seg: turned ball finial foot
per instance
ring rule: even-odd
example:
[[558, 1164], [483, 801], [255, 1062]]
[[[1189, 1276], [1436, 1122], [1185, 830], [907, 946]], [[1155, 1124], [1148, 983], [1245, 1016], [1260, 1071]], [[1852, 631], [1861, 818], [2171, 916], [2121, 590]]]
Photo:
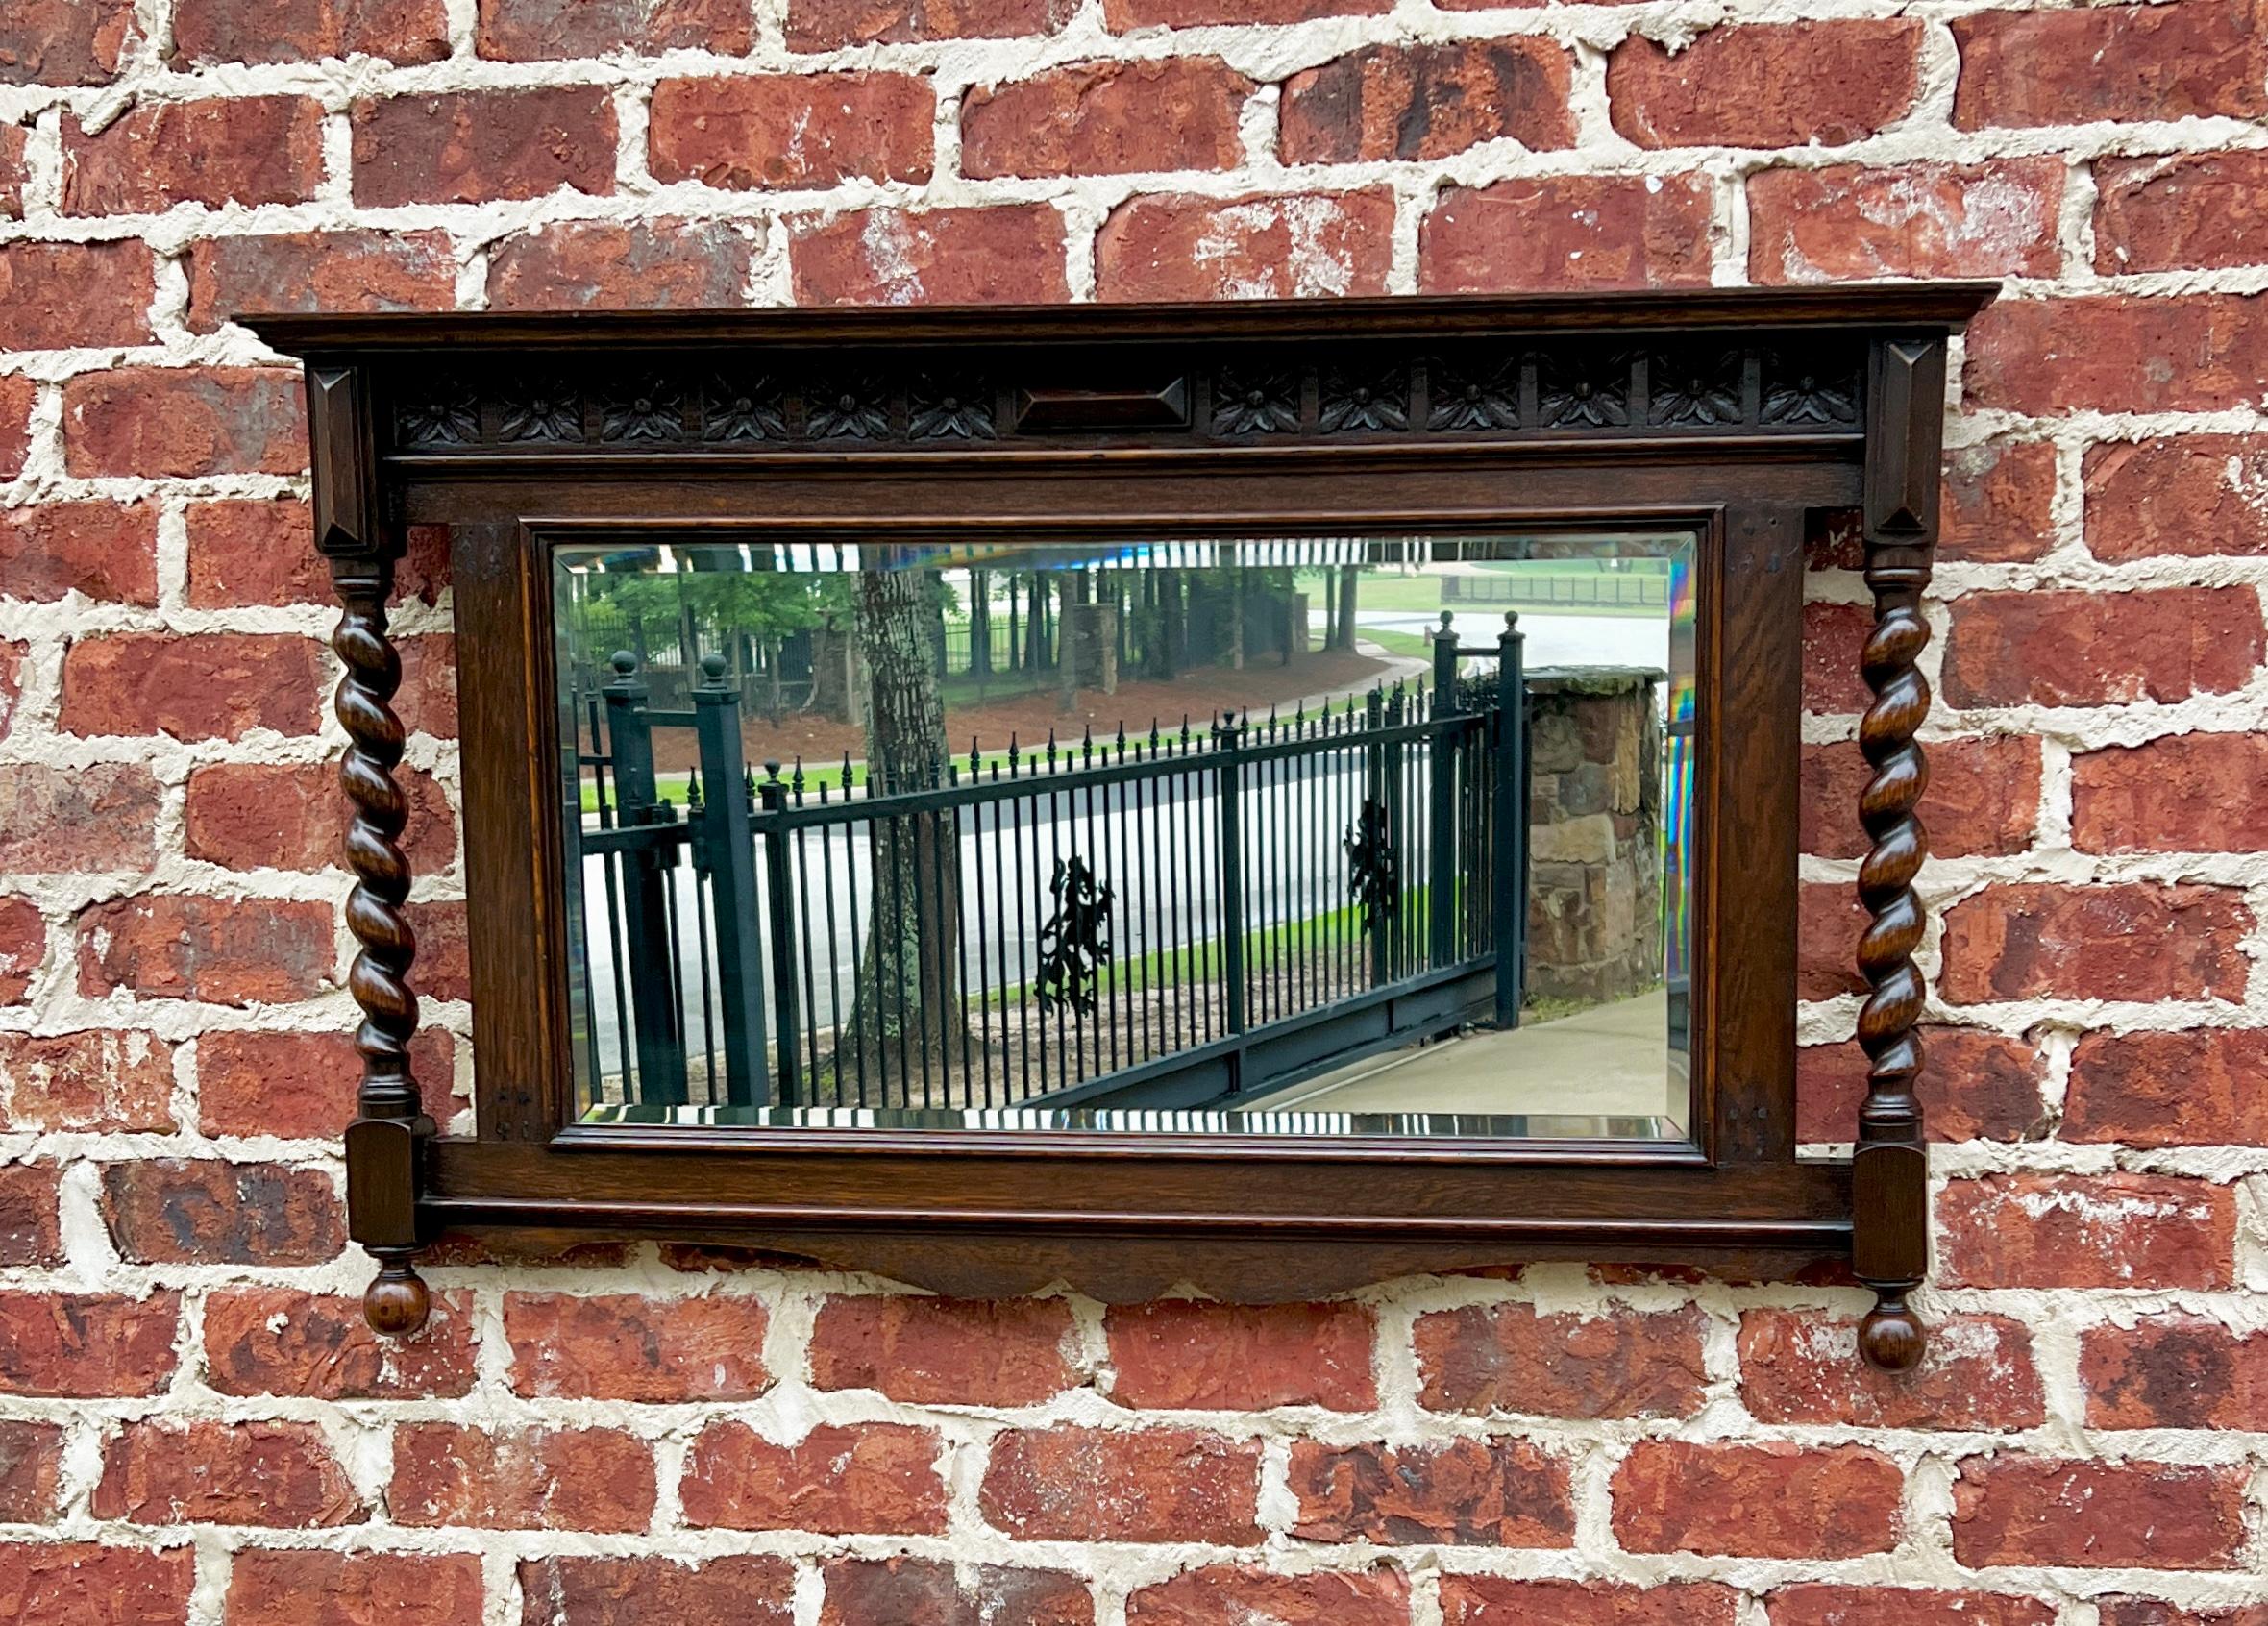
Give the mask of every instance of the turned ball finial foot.
[[380, 1257], [380, 1270], [364, 1292], [363, 1304], [366, 1321], [373, 1330], [383, 1336], [404, 1337], [414, 1334], [426, 1324], [431, 1309], [431, 1293], [406, 1257]]
[[1860, 1324], [1859, 1343], [1861, 1355], [1869, 1366], [1886, 1372], [1901, 1372], [1915, 1367], [1924, 1352], [1927, 1338], [1922, 1323], [1901, 1294], [1883, 1293]]

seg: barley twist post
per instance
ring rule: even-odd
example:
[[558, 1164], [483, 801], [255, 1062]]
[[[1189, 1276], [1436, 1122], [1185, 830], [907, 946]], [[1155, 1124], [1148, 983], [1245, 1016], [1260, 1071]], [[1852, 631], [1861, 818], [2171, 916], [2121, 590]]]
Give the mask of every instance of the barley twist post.
[[1876, 1367], [1896, 1372], [1915, 1366], [1924, 1351], [1925, 1332], [1908, 1298], [1926, 1277], [1929, 1223], [1924, 1120], [1916, 1090], [1924, 1051], [1917, 1030], [1927, 992], [1914, 957], [1925, 931], [1925, 911], [1912, 884], [1928, 852], [1925, 829], [1914, 812], [1927, 785], [1927, 765], [1915, 736], [1932, 703], [1929, 687], [1917, 664], [1930, 637], [1920, 607], [1936, 540], [1945, 361], [1943, 339], [1876, 340], [1868, 360], [1864, 575], [1874, 601], [1875, 621], [1861, 654], [1861, 672], [1873, 698], [1860, 725], [1860, 748], [1872, 771], [1861, 797], [1860, 819], [1870, 844], [1860, 870], [1859, 896], [1869, 916], [1858, 948], [1858, 965], [1869, 985], [1857, 1034], [1868, 1061], [1867, 1087], [1857, 1128], [1853, 1174], [1854, 1272], [1877, 1296], [1858, 1332], [1861, 1355]]

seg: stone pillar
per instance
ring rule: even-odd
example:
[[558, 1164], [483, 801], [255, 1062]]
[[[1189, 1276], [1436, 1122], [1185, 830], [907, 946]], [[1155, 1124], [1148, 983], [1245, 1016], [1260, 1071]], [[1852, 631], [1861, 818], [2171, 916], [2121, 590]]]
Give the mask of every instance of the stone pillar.
[[1663, 734], [1658, 706], [1660, 672], [1623, 668], [1561, 668], [1538, 673], [1529, 679], [1532, 749], [1528, 996], [1533, 998], [1595, 1003], [1629, 998], [1663, 979], [1661, 852]]

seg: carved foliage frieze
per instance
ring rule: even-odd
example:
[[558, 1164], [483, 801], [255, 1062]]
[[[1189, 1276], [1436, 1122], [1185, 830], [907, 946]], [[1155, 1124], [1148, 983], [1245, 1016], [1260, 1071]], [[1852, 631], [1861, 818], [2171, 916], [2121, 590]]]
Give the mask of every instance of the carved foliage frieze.
[[[1190, 365], [1182, 382], [1195, 405], [1184, 422], [1127, 427], [1122, 414], [1079, 414], [1080, 389], [1108, 398], [1116, 384], [1106, 364], [1067, 390], [1062, 380], [1019, 377], [1012, 357], [923, 358], [909, 365], [876, 355], [716, 357], [533, 367], [491, 382], [443, 372], [406, 373], [388, 382], [392, 450], [406, 453], [945, 448], [1114, 433], [1152, 441], [1269, 444], [1466, 438], [1857, 432], [1862, 412], [1858, 346], [1812, 334], [1796, 343], [1734, 335], [1699, 343], [1590, 338], [1461, 341], [1452, 347], [1322, 347], [1311, 356], [1279, 347]], [[1041, 431], [1023, 429], [1017, 403], [1034, 388], [1069, 402]], [[1152, 349], [1138, 357], [1147, 384], [1176, 364]]]

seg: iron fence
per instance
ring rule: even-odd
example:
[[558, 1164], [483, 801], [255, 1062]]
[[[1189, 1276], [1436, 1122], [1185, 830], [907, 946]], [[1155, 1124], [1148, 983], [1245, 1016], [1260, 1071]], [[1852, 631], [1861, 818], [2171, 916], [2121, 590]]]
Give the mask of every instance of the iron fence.
[[[1516, 1022], [1523, 976], [1526, 713], [1517, 633], [1478, 651], [1437, 640], [1433, 680], [1263, 720], [1245, 716], [984, 754], [975, 749], [881, 787], [860, 763], [752, 771], [742, 757], [739, 692], [713, 655], [687, 709], [660, 707], [628, 656], [586, 707], [569, 842], [581, 965], [572, 1002], [583, 1104], [943, 1108], [1030, 1104], [1176, 1107], [1253, 1098], [1337, 1061], [1450, 1028], [1489, 1010]], [[662, 794], [653, 767], [655, 729], [694, 729], [700, 763], [678, 802]], [[1497, 670], [1459, 677], [1460, 653], [1497, 659]]]

